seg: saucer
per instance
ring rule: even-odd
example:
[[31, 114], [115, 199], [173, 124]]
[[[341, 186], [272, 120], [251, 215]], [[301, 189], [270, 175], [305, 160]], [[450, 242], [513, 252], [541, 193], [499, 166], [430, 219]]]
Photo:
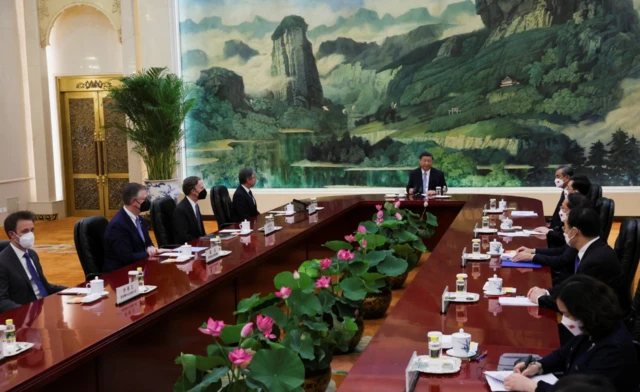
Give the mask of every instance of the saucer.
[[504, 253], [503, 252], [497, 253], [492, 252], [488, 252], [485, 254], [492, 256], [500, 256]]
[[157, 286], [147, 285], [143, 286], [142, 285], [139, 289], [139, 293], [141, 294], [145, 294], [157, 289]]
[[470, 358], [476, 355], [477, 353], [477, 351], [470, 351], [465, 355], [462, 356], [454, 354], [454, 350], [452, 349], [448, 349], [450, 350], [446, 350], [446, 354], [449, 356], [457, 358]]
[[499, 209], [500, 208], [496, 209], [485, 209], [484, 212], [486, 214], [499, 214], [503, 213], [503, 209]]
[[479, 228], [475, 229], [476, 234], [477, 233], [484, 234], [488, 234], [497, 233], [498, 231], [497, 229], [489, 228]]
[[488, 260], [492, 257], [490, 255], [484, 254], [479, 253], [479, 254], [470, 253], [466, 253], [462, 256], [467, 260], [477, 260], [479, 261], [484, 260]]
[[499, 293], [497, 293], [484, 291], [484, 295], [487, 296], [498, 296], [505, 295], [510, 292], [503, 290]]
[[249, 230], [243, 231], [242, 230], [238, 233], [243, 236], [248, 235], [252, 233], [252, 231], [250, 228]]

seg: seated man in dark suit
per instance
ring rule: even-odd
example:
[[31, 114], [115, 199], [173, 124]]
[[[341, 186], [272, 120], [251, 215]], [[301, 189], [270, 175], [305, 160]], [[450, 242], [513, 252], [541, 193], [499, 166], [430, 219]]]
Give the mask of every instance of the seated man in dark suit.
[[[599, 218], [596, 212], [589, 208], [575, 208], [570, 211], [564, 226], [564, 237], [567, 244], [571, 247], [578, 250], [578, 254], [574, 262], [574, 274], [584, 274], [599, 280], [611, 287], [618, 297], [622, 309], [628, 311], [631, 301], [630, 294], [623, 288], [620, 263], [615, 252], [606, 242], [599, 238], [600, 228]], [[547, 290], [536, 287], [532, 288], [527, 295], [531, 301], [537, 303], [542, 307], [557, 309], [555, 303], [558, 292], [558, 285]]]
[[[569, 180], [564, 190], [564, 197], [566, 198], [569, 193], [578, 193], [588, 198], [589, 191], [591, 187], [591, 182], [585, 175], [576, 175]], [[548, 247], [563, 247], [565, 243], [563, 235], [563, 224], [558, 226], [551, 226], [549, 231], [547, 233], [547, 243]], [[590, 208], [596, 207], [590, 203], [589, 203]]]
[[257, 203], [252, 193], [251, 189], [256, 185], [257, 179], [255, 171], [250, 168], [243, 168], [239, 174], [239, 180], [240, 184], [233, 195], [232, 207], [233, 205], [232, 218], [236, 223], [256, 216], [260, 214], [257, 208]]
[[433, 156], [430, 152], [426, 152], [420, 153], [420, 167], [410, 172], [409, 177], [409, 181], [406, 187], [406, 191], [410, 195], [421, 193], [427, 195], [434, 195], [436, 187], [444, 187], [446, 184], [444, 173], [438, 169], [432, 168]]
[[67, 287], [50, 284], [45, 277], [37, 254], [31, 249], [34, 244], [34, 215], [28, 211], [21, 211], [11, 214], [4, 220], [4, 229], [11, 242], [0, 254], [0, 312], [5, 312], [61, 291]]
[[559, 213], [562, 205], [565, 199], [565, 190], [574, 174], [574, 172], [572, 168], [568, 166], [561, 166], [556, 170], [554, 183], [557, 188], [561, 188], [563, 190], [560, 194], [560, 198], [553, 213], [549, 223], [548, 227], [539, 227], [534, 230], [536, 231], [546, 233], [550, 230], [559, 229], [560, 231], [563, 225], [560, 219]]
[[[552, 272], [552, 277], [554, 286], [560, 283], [570, 276], [574, 274], [575, 265], [574, 265], [578, 250], [567, 245], [563, 238], [563, 246], [551, 248], [533, 248], [520, 247], [513, 259], [514, 262], [531, 262], [551, 267]], [[586, 196], [579, 193], [570, 193], [563, 202], [559, 213], [560, 219], [563, 225], [567, 218], [568, 214], [572, 209], [579, 208], [589, 208], [589, 201]]]
[[179, 244], [185, 243], [199, 238], [206, 235], [200, 211], [198, 204], [198, 200], [202, 200], [206, 198], [207, 192], [201, 179], [195, 175], [184, 179], [182, 187], [185, 197], [177, 206], [173, 213], [173, 229], [175, 241]]
[[142, 212], [148, 211], [151, 203], [147, 200], [148, 192], [144, 185], [134, 183], [129, 183], [123, 187], [123, 207], [111, 220], [106, 229], [104, 238], [105, 242], [105, 259], [102, 272], [109, 272], [147, 258], [156, 256], [158, 251], [150, 239], [146, 225], [138, 215]]

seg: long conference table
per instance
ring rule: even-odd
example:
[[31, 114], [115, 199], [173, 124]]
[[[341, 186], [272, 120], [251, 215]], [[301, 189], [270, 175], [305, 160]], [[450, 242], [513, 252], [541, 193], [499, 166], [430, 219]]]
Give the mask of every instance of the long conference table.
[[[319, 205], [325, 209], [315, 214], [297, 213], [293, 218], [277, 217], [275, 223], [284, 229], [266, 237], [255, 229], [251, 235], [223, 242], [223, 249], [233, 252], [217, 263], [206, 264], [201, 255], [187, 264], [161, 264], [160, 260], [147, 259], [102, 276], [110, 296], [90, 305], [68, 304], [66, 296], [52, 295], [3, 314], [0, 323], [9, 318], [15, 319], [18, 340], [35, 343], [31, 350], [0, 362], [0, 391], [70, 390], [87, 391], [170, 391], [182, 369], [173, 360], [182, 352], [204, 355], [211, 338], [196, 330], [209, 317], [235, 323], [233, 313], [239, 300], [259, 292], [265, 294], [273, 290], [273, 276], [282, 271], [295, 269], [305, 260], [330, 256], [331, 252], [322, 246], [326, 241], [339, 239], [355, 230], [359, 222], [370, 219], [375, 212], [375, 205], [384, 202], [383, 194], [320, 198]], [[461, 268], [461, 254], [464, 247], [470, 252], [474, 226], [479, 223], [491, 195], [455, 195], [450, 199], [429, 201], [428, 211], [437, 216], [439, 225], [434, 236], [424, 241], [431, 253], [341, 385], [339, 391], [400, 391], [404, 389], [406, 366], [413, 352], [423, 355], [427, 353], [427, 332], [435, 330], [450, 334], [464, 328], [488, 355], [482, 362], [464, 362], [459, 373], [445, 376], [421, 374], [415, 391], [489, 391], [481, 370], [495, 369], [501, 354], [515, 352], [545, 355], [560, 346], [555, 312], [536, 308], [499, 306], [497, 300], [483, 298], [473, 304], [451, 304], [446, 314], [440, 314], [441, 295], [446, 285], [453, 291], [457, 273], [464, 272], [469, 276], [468, 291], [480, 293], [487, 278], [496, 274], [522, 295], [532, 286], [548, 287], [552, 284], [549, 268], [533, 269], [500, 268], [498, 261], [472, 262]], [[117, 307], [114, 289], [128, 282], [127, 271], [143, 267], [146, 284], [158, 286], [156, 290]], [[538, 218], [515, 218], [513, 223], [530, 229], [543, 224], [542, 203], [536, 199], [505, 197], [510, 207], [538, 212]], [[507, 251], [522, 246], [545, 247], [546, 241], [534, 238], [511, 238], [510, 242], [500, 239]], [[408, 200], [402, 205], [422, 213], [423, 200]], [[483, 252], [487, 252], [489, 242], [497, 236], [481, 236]], [[252, 220], [252, 228], [262, 227], [265, 214]], [[493, 215], [492, 225], [501, 223]]]

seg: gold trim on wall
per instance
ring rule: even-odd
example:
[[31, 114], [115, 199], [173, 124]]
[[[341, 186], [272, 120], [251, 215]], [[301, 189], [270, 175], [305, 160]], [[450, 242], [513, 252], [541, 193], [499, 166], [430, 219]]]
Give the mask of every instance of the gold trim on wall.
[[82, 76], [60, 77], [57, 78], [58, 89], [58, 93], [69, 92], [105, 91], [107, 88], [118, 86], [122, 83], [118, 80], [123, 75], [103, 75], [101, 76]]

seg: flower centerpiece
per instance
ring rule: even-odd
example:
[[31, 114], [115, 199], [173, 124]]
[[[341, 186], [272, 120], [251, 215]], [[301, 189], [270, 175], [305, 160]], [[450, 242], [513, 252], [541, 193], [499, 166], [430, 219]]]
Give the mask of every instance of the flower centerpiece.
[[304, 366], [298, 355], [292, 350], [272, 343], [273, 336], [269, 327], [271, 322], [264, 315], [253, 321], [227, 326], [223, 321], [210, 319], [199, 330], [202, 334], [210, 335], [214, 342], [206, 348], [206, 356], [183, 353], [174, 361], [184, 369], [174, 386], [174, 391], [224, 391], [228, 392], [267, 391], [298, 391], [304, 380]]

